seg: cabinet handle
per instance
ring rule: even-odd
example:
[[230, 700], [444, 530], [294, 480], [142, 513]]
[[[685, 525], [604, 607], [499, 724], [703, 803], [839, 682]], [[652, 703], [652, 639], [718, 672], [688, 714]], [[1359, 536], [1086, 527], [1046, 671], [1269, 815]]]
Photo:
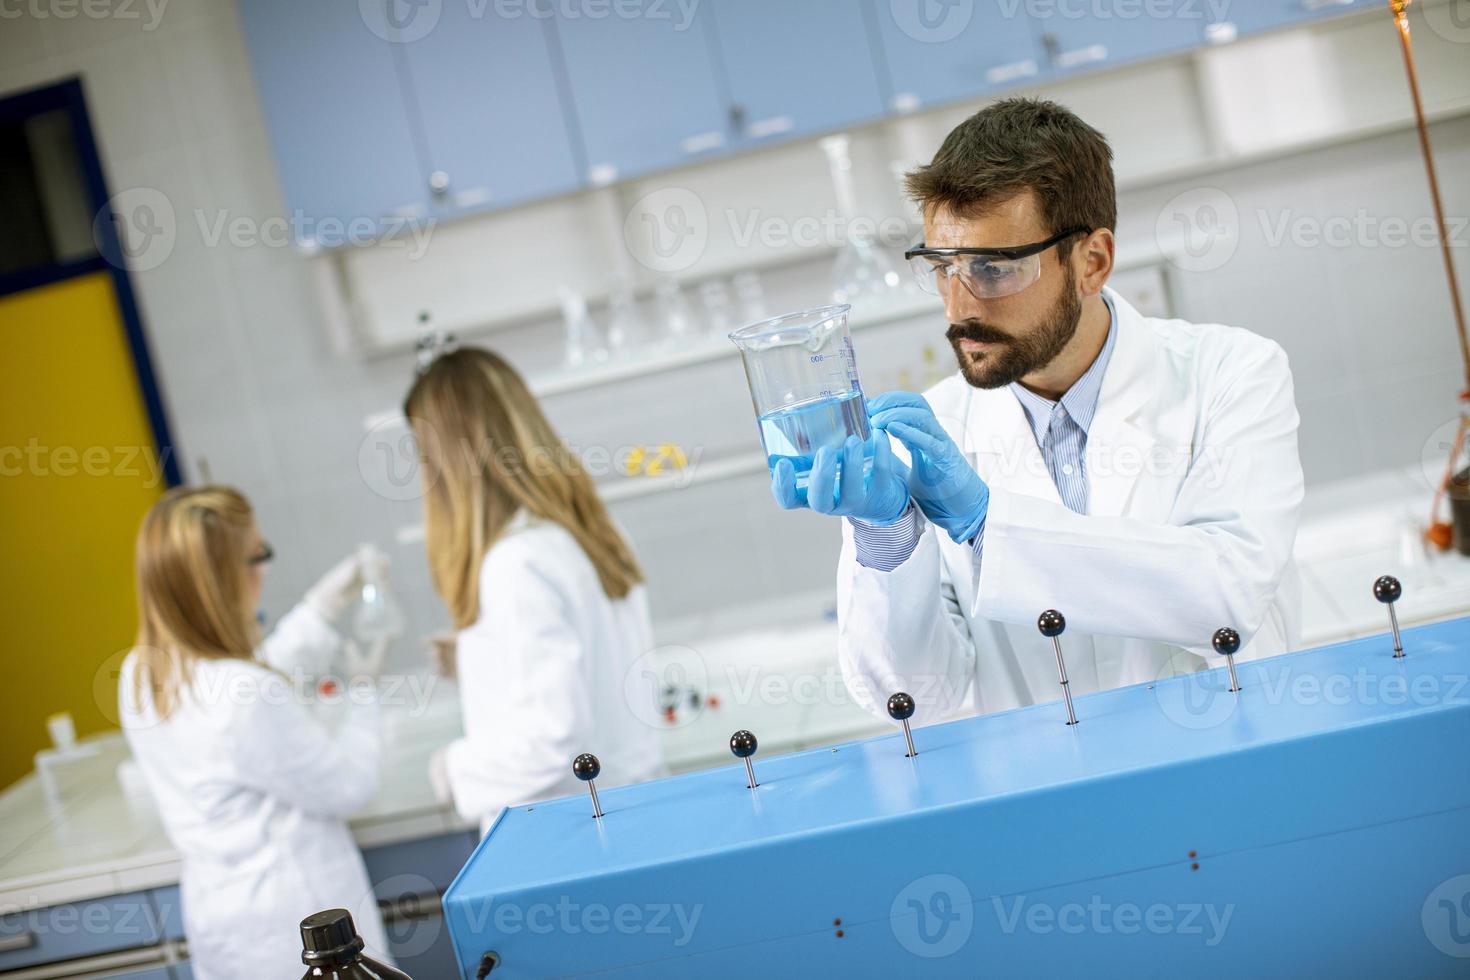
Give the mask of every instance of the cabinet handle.
[[432, 192], [436, 195], [442, 195], [448, 190], [450, 182], [450, 178], [446, 171], [440, 170], [435, 170], [429, 177], [429, 186]]
[[682, 153], [686, 155], [693, 155], [722, 147], [725, 143], [724, 134], [718, 131], [711, 131], [688, 136], [681, 140], [679, 145]]
[[13, 952], [30, 948], [36, 944], [36, 938], [34, 933], [27, 931], [11, 936], [0, 937], [0, 953]]
[[1093, 44], [1079, 48], [1060, 52], [1055, 58], [1058, 68], [1070, 68], [1085, 64], [1107, 60], [1108, 54], [1106, 46], [1101, 44]]
[[1234, 42], [1238, 36], [1238, 29], [1235, 23], [1230, 21], [1217, 21], [1207, 25], [1205, 29], [1206, 40], [1211, 44], [1222, 45]]
[[394, 899], [379, 899], [377, 903], [381, 914], [386, 922], [412, 921], [436, 916], [442, 913], [442, 897], [438, 892], [430, 893], [409, 893]]
[[782, 134], [791, 131], [794, 127], [794, 118], [789, 115], [780, 115], [752, 122], [745, 129], [745, 137], [752, 139], [759, 139]]
[[1026, 59], [1020, 61], [994, 66], [986, 70], [986, 81], [991, 84], [1000, 84], [1014, 80], [1018, 78], [1034, 76], [1038, 71], [1038, 65], [1034, 59]]

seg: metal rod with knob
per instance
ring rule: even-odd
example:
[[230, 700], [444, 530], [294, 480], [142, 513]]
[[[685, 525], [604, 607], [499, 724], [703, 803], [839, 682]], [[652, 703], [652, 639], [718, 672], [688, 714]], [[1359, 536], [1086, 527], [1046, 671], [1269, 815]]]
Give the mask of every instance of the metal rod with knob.
[[1230, 689], [1231, 693], [1237, 693], [1241, 690], [1236, 673], [1233, 657], [1240, 647], [1241, 643], [1241, 637], [1237, 631], [1229, 627], [1222, 627], [1213, 634], [1212, 645], [1216, 652], [1225, 657], [1231, 682]]
[[1054, 609], [1048, 609], [1038, 617], [1038, 628], [1042, 634], [1053, 641], [1058, 666], [1060, 683], [1066, 704], [1069, 726], [1078, 724], [1078, 720], [1075, 713], [1059, 637], [1065, 629], [1065, 619], [1061, 613]]
[[1387, 606], [1389, 615], [1394, 647], [1394, 658], [1401, 658], [1405, 656], [1402, 644], [1399, 625], [1394, 604], [1402, 596], [1402, 586], [1398, 579], [1389, 575], [1384, 575], [1375, 580], [1373, 587], [1373, 594], [1376, 599]]
[[600, 773], [600, 763], [596, 756], [589, 753], [584, 753], [577, 756], [573, 762], [572, 767], [575, 777], [587, 783], [592, 802], [594, 818], [599, 818], [603, 816], [595, 786], [595, 779]]
[[905, 757], [912, 758], [917, 754], [913, 741], [909, 719], [913, 716], [916, 707], [914, 699], [908, 694], [903, 692], [899, 692], [892, 695], [887, 702], [887, 710], [891, 718], [901, 722], [906, 740], [908, 751]]
[[741, 730], [734, 733], [730, 739], [730, 747], [733, 754], [744, 761], [746, 767], [748, 779], [748, 788], [754, 790], [758, 785], [755, 776], [751, 759], [757, 750], [758, 744], [756, 737], [749, 730]]

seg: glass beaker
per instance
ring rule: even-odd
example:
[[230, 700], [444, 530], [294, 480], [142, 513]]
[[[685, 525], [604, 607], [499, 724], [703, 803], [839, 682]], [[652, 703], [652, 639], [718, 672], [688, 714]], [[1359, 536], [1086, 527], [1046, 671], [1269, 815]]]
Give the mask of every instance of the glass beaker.
[[[782, 315], [742, 327], [728, 334], [741, 353], [768, 465], [773, 468], [783, 458], [791, 461], [797, 477], [797, 499], [807, 505], [807, 486], [814, 455], [824, 445], [837, 452], [852, 434], [867, 442], [871, 433], [851, 342], [848, 321], [849, 305], [835, 305]], [[865, 478], [872, 459], [865, 454]]]

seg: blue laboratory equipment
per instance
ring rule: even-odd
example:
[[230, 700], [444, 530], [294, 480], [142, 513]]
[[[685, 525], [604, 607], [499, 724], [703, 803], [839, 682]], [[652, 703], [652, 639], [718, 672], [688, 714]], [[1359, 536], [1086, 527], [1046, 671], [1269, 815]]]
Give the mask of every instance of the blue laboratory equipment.
[[[493, 959], [491, 980], [549, 976], [746, 978], [751, 976], [1434, 977], [1464, 976], [1470, 957], [1470, 618], [1339, 643], [1275, 657], [1215, 668], [1075, 698], [1075, 726], [1060, 701], [914, 729], [908, 742], [898, 723], [924, 724], [923, 698], [890, 700], [894, 734], [750, 762], [737, 751], [732, 765], [604, 791], [596, 818], [586, 794], [504, 810], [443, 898], [464, 980]], [[1060, 655], [1065, 638], [1037, 635], [1035, 656]], [[1228, 634], [1215, 639], [1222, 656], [1237, 649]]]
[[824, 446], [839, 452], [850, 435], [868, 441], [870, 433], [865, 402], [857, 372], [848, 323], [849, 305], [838, 305], [791, 313], [748, 325], [728, 334], [741, 352], [768, 466], [774, 467], [779, 459], [789, 459], [797, 475], [797, 496], [802, 504], [807, 504], [807, 485], [815, 453]]

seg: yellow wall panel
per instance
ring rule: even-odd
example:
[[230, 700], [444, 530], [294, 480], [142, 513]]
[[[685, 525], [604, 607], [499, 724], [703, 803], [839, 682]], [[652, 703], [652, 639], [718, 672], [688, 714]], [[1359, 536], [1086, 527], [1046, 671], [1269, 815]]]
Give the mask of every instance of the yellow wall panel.
[[29, 771], [35, 751], [49, 744], [44, 718], [55, 711], [71, 711], [80, 735], [116, 726], [114, 655], [130, 645], [136, 625], [132, 562], [133, 541], [144, 512], [167, 489], [110, 279], [100, 272], [0, 298], [0, 542], [0, 629], [4, 683], [0, 688], [0, 787]]

